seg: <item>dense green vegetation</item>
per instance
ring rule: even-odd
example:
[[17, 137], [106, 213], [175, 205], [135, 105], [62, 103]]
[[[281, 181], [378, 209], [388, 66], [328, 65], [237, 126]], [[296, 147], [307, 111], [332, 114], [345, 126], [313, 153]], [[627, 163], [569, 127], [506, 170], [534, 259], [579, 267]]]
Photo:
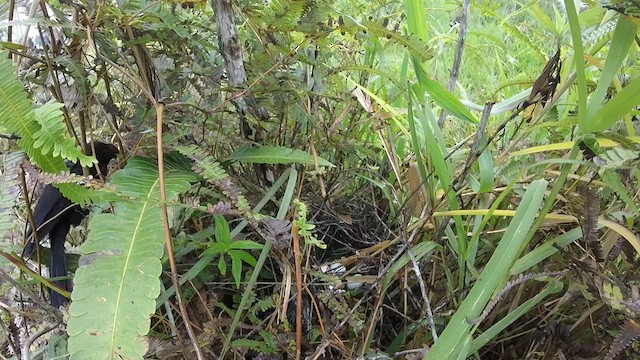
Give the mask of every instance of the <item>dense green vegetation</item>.
[[[0, 198], [3, 357], [46, 359], [70, 355], [72, 359], [209, 358], [516, 359], [637, 358], [640, 350], [634, 340], [640, 335], [639, 252], [638, 122], [640, 99], [639, 37], [640, 9], [635, 1], [574, 2], [414, 1], [395, 2], [286, 0], [228, 1], [44, 1], [33, 6], [10, 0], [0, 5], [0, 129], [3, 158]], [[70, 306], [61, 312], [47, 305], [47, 260], [19, 258], [32, 207], [42, 183], [54, 183], [66, 197], [91, 209], [91, 216], [68, 237], [68, 260], [74, 271]], [[91, 139], [115, 143], [122, 152], [105, 180], [65, 174], [65, 160], [92, 163], [80, 149]]]

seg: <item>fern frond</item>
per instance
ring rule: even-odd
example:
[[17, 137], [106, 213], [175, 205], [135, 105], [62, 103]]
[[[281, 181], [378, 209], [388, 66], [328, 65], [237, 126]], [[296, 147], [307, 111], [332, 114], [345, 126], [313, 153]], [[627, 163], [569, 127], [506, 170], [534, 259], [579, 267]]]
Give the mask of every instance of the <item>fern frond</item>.
[[195, 145], [191, 145], [187, 146], [177, 146], [176, 149], [181, 153], [194, 161], [193, 170], [211, 183], [216, 183], [230, 176], [225, 171], [221, 166], [220, 163], [212, 159], [210, 155], [203, 149]]
[[66, 136], [66, 126], [63, 120], [63, 113], [59, 110], [63, 105], [59, 103], [49, 102], [34, 110], [35, 118], [40, 125], [40, 129], [34, 133], [34, 147], [40, 150], [44, 154], [51, 154], [55, 157], [60, 157], [75, 162], [79, 160], [82, 166], [88, 167], [98, 162], [97, 160], [89, 156], [83, 154], [81, 150], [76, 147], [74, 141]]
[[627, 187], [622, 181], [619, 174], [615, 172], [615, 170], [606, 168], [599, 171], [601, 179], [607, 183], [607, 184], [620, 198], [632, 211], [636, 213], [640, 213], [640, 208], [634, 199], [628, 191]]
[[267, 6], [271, 9], [265, 9], [262, 14], [274, 14], [270, 18], [265, 18], [265, 22], [269, 24], [277, 23], [278, 28], [282, 31], [285, 31], [294, 29], [298, 22], [304, 14], [310, 0], [274, 0]]
[[53, 186], [57, 187], [64, 196], [80, 206], [85, 207], [92, 203], [96, 203], [116, 201], [120, 200], [121, 196], [114, 192], [111, 186], [104, 186], [99, 182], [91, 182], [89, 183], [84, 183], [84, 186], [77, 183], [57, 183]]
[[221, 166], [220, 163], [212, 159], [210, 155], [203, 149], [194, 145], [188, 146], [179, 146], [175, 148], [182, 154], [188, 157], [194, 161], [193, 170], [197, 173], [220, 189], [224, 195], [228, 197], [238, 210], [245, 211], [249, 211], [251, 208], [247, 200], [241, 192], [239, 188], [234, 184], [231, 178]]
[[624, 325], [620, 334], [615, 338], [608, 351], [604, 359], [607, 360], [613, 360], [637, 339], [640, 335], [640, 325], [635, 320], [631, 319], [627, 319]]
[[613, 36], [613, 30], [615, 29], [616, 21], [610, 21], [599, 25], [583, 36], [583, 43], [590, 46], [595, 44], [599, 42], [605, 38], [605, 37], [609, 38]]
[[623, 250], [628, 243], [626, 239], [622, 238], [619, 238], [609, 252], [607, 256], [609, 261], [614, 261]]
[[41, 129], [41, 125], [36, 121], [36, 117], [31, 104], [27, 97], [27, 94], [22, 85], [16, 78], [16, 71], [15, 67], [10, 60], [6, 51], [0, 51], [0, 124], [5, 127], [8, 131], [21, 137], [18, 143], [23, 151], [25, 151], [32, 161], [33, 161], [45, 171], [51, 173], [55, 173], [63, 171], [67, 167], [61, 158], [56, 158], [43, 153], [34, 145], [37, 138], [36, 134]]
[[488, 304], [483, 312], [480, 317], [466, 321], [471, 324], [476, 324], [482, 322], [490, 313], [493, 309], [512, 288], [520, 284], [535, 278], [545, 277], [549, 277], [562, 276], [566, 274], [566, 271], [558, 271], [554, 272], [548, 272], [525, 274], [521, 274], [515, 279], [508, 282], [498, 293], [493, 300], [493, 301]]
[[583, 202], [582, 212], [579, 217], [583, 231], [583, 237], [585, 241], [593, 250], [596, 261], [601, 262], [605, 261], [604, 251], [602, 245], [598, 240], [598, 231], [597, 227], [598, 217], [600, 214], [600, 205], [596, 189], [587, 185], [583, 185], [579, 190]]

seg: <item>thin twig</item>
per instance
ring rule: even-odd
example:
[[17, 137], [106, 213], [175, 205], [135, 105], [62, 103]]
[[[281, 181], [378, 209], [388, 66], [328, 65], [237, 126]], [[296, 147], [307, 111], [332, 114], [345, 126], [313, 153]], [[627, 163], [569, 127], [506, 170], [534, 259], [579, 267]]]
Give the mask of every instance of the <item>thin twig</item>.
[[[42, 271], [40, 253], [40, 240], [38, 234], [38, 230], [36, 226], [33, 214], [31, 207], [31, 199], [27, 188], [25, 172], [24, 168], [20, 165], [20, 170], [21, 184], [23, 192], [26, 205], [27, 213], [27, 218], [32, 230], [33, 241], [35, 242], [36, 256], [36, 260], [38, 264], [38, 274], [42, 277]], [[28, 244], [29, 240], [28, 239], [23, 243]]]
[[163, 224], [167, 250], [171, 271], [171, 279], [176, 292], [176, 298], [180, 309], [181, 315], [184, 320], [186, 330], [191, 341], [198, 360], [203, 360], [204, 357], [198, 344], [197, 339], [193, 331], [183, 299], [177, 273], [177, 268], [173, 248], [172, 240], [169, 225], [166, 194], [164, 171], [163, 145], [162, 136], [163, 118], [164, 104], [158, 102], [156, 106], [157, 120], [157, 149], [160, 193], [161, 194], [162, 212]]
[[[480, 123], [477, 131], [474, 137], [472, 146], [468, 157], [462, 172], [458, 177], [461, 182], [457, 187], [459, 189], [463, 188], [467, 180], [467, 176], [468, 172], [473, 164], [477, 159], [481, 153], [480, 148], [485, 145], [483, 139], [485, 139], [485, 131], [491, 111], [494, 102], [487, 102], [484, 107]], [[484, 146], [483, 151], [487, 148]]]
[[431, 303], [429, 299], [423, 279], [417, 262], [413, 253], [409, 249], [408, 254], [412, 263], [413, 269], [419, 284], [422, 296], [426, 306], [427, 313], [427, 317], [431, 330], [434, 343], [438, 339], [438, 335], [436, 330], [435, 325]]
[[[453, 91], [459, 75], [459, 69], [460, 69], [464, 46], [466, 38], [468, 20], [468, 16], [470, 11], [470, 0], [463, 0], [463, 6], [462, 13], [460, 19], [459, 36], [457, 48], [453, 66], [451, 70], [450, 81], [448, 85], [448, 90]], [[446, 112], [443, 108], [438, 121], [438, 125], [441, 129], [446, 117]]]
[[297, 224], [294, 222], [292, 230], [295, 267], [296, 287], [297, 296], [296, 297], [296, 360], [299, 360], [301, 356], [302, 342], [302, 309], [303, 311], [302, 280], [301, 257], [299, 231]]
[[371, 320], [368, 327], [366, 332], [363, 337], [363, 343], [360, 349], [359, 359], [365, 359], [365, 352], [370, 348], [369, 344], [369, 340], [374, 329], [379, 312], [382, 307], [382, 305], [384, 298], [382, 292], [383, 292], [381, 287], [378, 292], [378, 298], [374, 307], [372, 314], [369, 316]]
[[[15, 6], [15, 0], [11, 0], [9, 4], [8, 15], [8, 20], [9, 24], [13, 22], [14, 18]], [[7, 30], [7, 42], [12, 44], [13, 40], [13, 25], [8, 25]], [[13, 54], [9, 53], [8, 58], [11, 59], [12, 55]]]

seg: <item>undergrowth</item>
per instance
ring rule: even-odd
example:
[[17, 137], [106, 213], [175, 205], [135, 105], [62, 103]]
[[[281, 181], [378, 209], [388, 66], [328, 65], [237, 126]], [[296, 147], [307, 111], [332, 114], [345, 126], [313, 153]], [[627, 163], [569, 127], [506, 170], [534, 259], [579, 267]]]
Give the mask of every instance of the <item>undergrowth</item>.
[[[474, 1], [465, 14], [464, 2], [284, 1], [210, 1], [42, 2], [42, 7], [8, 13], [10, 6], [1, 7], [3, 20], [0, 69], [0, 125], [4, 158], [0, 197], [3, 357], [29, 358], [234, 358], [501, 359], [638, 358], [640, 299], [638, 289], [638, 123], [640, 92], [637, 27], [640, 18], [635, 2], [588, 2], [577, 10], [573, 1], [517, 3]], [[29, 215], [27, 199], [37, 199], [37, 181], [54, 182], [68, 198], [91, 207], [90, 218], [78, 228], [83, 245], [66, 247], [70, 263], [75, 263], [75, 285], [66, 317], [46, 304], [47, 266], [18, 257]], [[64, 160], [91, 162], [79, 149], [91, 138], [116, 143], [122, 152], [104, 184], [92, 179], [64, 176]], [[42, 172], [18, 163], [22, 150]], [[459, 69], [454, 66], [463, 30], [464, 44]], [[451, 83], [452, 67], [460, 76]]]

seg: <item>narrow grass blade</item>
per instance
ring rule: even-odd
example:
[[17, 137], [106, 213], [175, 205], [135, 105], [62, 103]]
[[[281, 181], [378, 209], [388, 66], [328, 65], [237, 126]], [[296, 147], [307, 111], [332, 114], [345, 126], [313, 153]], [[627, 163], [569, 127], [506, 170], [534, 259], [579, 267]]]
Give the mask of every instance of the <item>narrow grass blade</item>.
[[607, 117], [596, 117], [611, 83], [623, 62], [634, 40], [637, 29], [633, 23], [626, 21], [624, 17], [620, 16], [611, 42], [603, 70], [596, 89], [592, 95], [587, 110], [587, 126], [582, 130], [587, 133], [592, 131], [592, 129], [598, 129], [594, 131], [604, 131], [619, 119]]
[[609, 128], [616, 122], [633, 110], [640, 102], [640, 78], [636, 78], [634, 81], [625, 87], [608, 102], [602, 106], [595, 116], [594, 122], [595, 124], [589, 129], [592, 131], [603, 131]]
[[495, 291], [504, 285], [511, 267], [528, 240], [527, 233], [533, 225], [543, 199], [548, 182], [544, 180], [537, 180], [532, 182], [530, 187], [524, 195], [521, 203], [514, 217], [485, 268], [475, 284], [456, 312], [439, 338], [426, 356], [425, 360], [438, 360], [464, 358], [469, 354], [463, 350], [463, 345], [470, 338], [472, 326], [466, 319], [473, 319], [479, 316]]
[[564, 0], [565, 8], [566, 8], [574, 52], [574, 65], [576, 70], [577, 82], [578, 117], [579, 129], [587, 128], [587, 116], [586, 112], [587, 108], [587, 97], [586, 74], [584, 55], [584, 48], [582, 42], [582, 35], [577, 11], [574, 0]]

